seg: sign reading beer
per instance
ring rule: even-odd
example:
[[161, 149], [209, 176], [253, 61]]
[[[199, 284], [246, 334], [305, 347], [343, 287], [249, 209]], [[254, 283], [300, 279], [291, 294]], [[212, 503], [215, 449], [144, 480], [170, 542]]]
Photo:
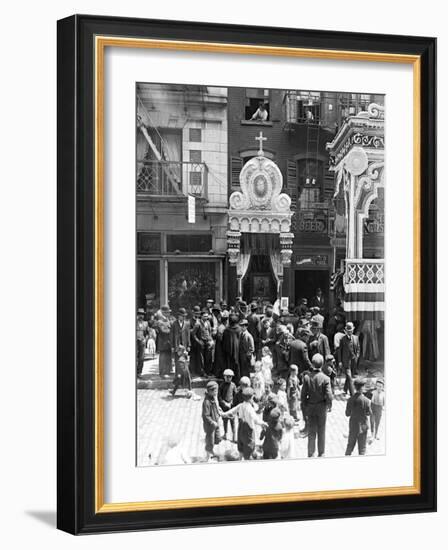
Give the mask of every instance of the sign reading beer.
[[327, 219], [325, 214], [321, 212], [311, 211], [299, 211], [298, 214], [297, 227], [297, 231], [302, 232], [323, 233], [327, 233]]

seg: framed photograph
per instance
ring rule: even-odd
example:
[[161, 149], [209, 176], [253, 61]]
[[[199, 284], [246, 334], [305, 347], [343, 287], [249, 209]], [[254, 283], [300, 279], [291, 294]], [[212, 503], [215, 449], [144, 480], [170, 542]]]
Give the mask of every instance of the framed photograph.
[[74, 534], [435, 511], [436, 507], [436, 365], [435, 131], [436, 41], [430, 38], [75, 15], [58, 22], [58, 528]]

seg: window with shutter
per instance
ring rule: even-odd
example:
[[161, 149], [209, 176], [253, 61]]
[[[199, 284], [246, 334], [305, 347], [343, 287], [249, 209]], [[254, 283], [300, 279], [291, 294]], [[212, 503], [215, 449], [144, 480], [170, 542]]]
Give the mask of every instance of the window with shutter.
[[231, 165], [230, 169], [231, 179], [231, 186], [232, 190], [239, 189], [240, 185], [239, 180], [239, 176], [243, 166], [243, 159], [239, 157], [231, 157], [230, 161]]
[[298, 184], [297, 179], [297, 164], [295, 160], [288, 159], [287, 162], [287, 186], [289, 191], [292, 191], [296, 189]]

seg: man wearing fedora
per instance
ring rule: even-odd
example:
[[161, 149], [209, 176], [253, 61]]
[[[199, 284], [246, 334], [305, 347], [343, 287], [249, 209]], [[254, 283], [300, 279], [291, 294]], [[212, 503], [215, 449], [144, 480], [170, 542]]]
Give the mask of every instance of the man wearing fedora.
[[194, 328], [199, 322], [201, 314], [201, 309], [199, 305], [194, 305], [191, 311], [191, 316], [188, 323], [190, 331], [190, 371], [193, 376], [200, 376], [202, 375], [200, 363], [201, 363], [200, 356], [200, 351], [198, 346], [196, 342], [192, 337], [192, 332]]
[[177, 313], [176, 320], [172, 323], [171, 330], [171, 340], [172, 350], [175, 355], [180, 347], [178, 346], [183, 346], [188, 354], [190, 350], [190, 324], [187, 320], [187, 313], [185, 308], [179, 308]]
[[369, 425], [369, 421], [372, 413], [370, 400], [363, 394], [365, 385], [364, 379], [355, 379], [353, 384], [356, 392], [351, 396], [347, 402], [345, 414], [349, 419], [349, 433], [345, 455], [350, 457], [357, 443], [358, 451], [359, 455], [365, 455]]
[[357, 375], [357, 368], [360, 355], [360, 348], [358, 336], [354, 335], [354, 326], [352, 322], [347, 322], [345, 326], [345, 334], [340, 340], [337, 352], [339, 365], [346, 377], [344, 385], [344, 392], [353, 395], [354, 391], [353, 384], [353, 375]]
[[261, 356], [261, 326], [260, 317], [257, 313], [258, 307], [257, 303], [253, 302], [250, 306], [250, 312], [246, 319], [247, 319], [248, 323], [248, 332], [252, 335], [254, 342], [255, 352], [255, 356], [256, 360], [260, 360]]
[[192, 330], [191, 337], [197, 347], [198, 355], [198, 370], [208, 376], [212, 374], [214, 341], [212, 335], [212, 327], [209, 318], [209, 311], [205, 307], [202, 311], [200, 320]]
[[318, 353], [324, 357], [325, 357], [331, 353], [330, 347], [328, 339], [326, 335], [322, 333], [323, 326], [323, 322], [321, 316], [313, 316], [310, 323], [312, 335], [309, 341], [309, 350], [310, 358], [312, 358], [314, 354]]
[[159, 375], [166, 378], [170, 376], [172, 369], [172, 356], [171, 333], [171, 311], [168, 305], [163, 305], [156, 316], [156, 326], [155, 326], [157, 334], [157, 350], [159, 353]]
[[312, 334], [308, 328], [300, 328], [296, 334], [297, 338], [292, 341], [289, 346], [289, 365], [298, 365], [298, 372], [300, 377], [305, 371], [309, 371], [311, 368], [311, 364], [308, 353], [307, 343]]
[[248, 323], [247, 319], [242, 319], [239, 324], [241, 331], [239, 338], [239, 360], [240, 372], [241, 376], [249, 376], [254, 362], [254, 355], [255, 349], [254, 344], [254, 340], [252, 336], [248, 331]]
[[142, 308], [137, 309], [136, 334], [136, 359], [137, 377], [140, 378], [143, 371], [145, 350], [147, 339], [149, 335], [149, 327], [148, 322], [144, 320], [145, 314], [145, 310]]
[[314, 354], [312, 361], [312, 369], [310, 373], [305, 374], [301, 394], [301, 398], [302, 410], [306, 412], [308, 428], [308, 457], [313, 457], [315, 453], [316, 443], [317, 438], [318, 455], [323, 456], [325, 452], [325, 441], [327, 412], [331, 410], [333, 395], [331, 391], [330, 379], [321, 370], [325, 359], [319, 354]]

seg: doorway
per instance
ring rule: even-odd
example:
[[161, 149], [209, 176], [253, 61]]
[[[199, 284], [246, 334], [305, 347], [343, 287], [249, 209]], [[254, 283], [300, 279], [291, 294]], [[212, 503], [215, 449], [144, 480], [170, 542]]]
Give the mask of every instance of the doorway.
[[316, 289], [321, 287], [326, 303], [328, 303], [329, 283], [329, 274], [328, 270], [295, 270], [295, 300], [297, 305], [301, 298], [307, 298], [308, 304], [316, 294]]

